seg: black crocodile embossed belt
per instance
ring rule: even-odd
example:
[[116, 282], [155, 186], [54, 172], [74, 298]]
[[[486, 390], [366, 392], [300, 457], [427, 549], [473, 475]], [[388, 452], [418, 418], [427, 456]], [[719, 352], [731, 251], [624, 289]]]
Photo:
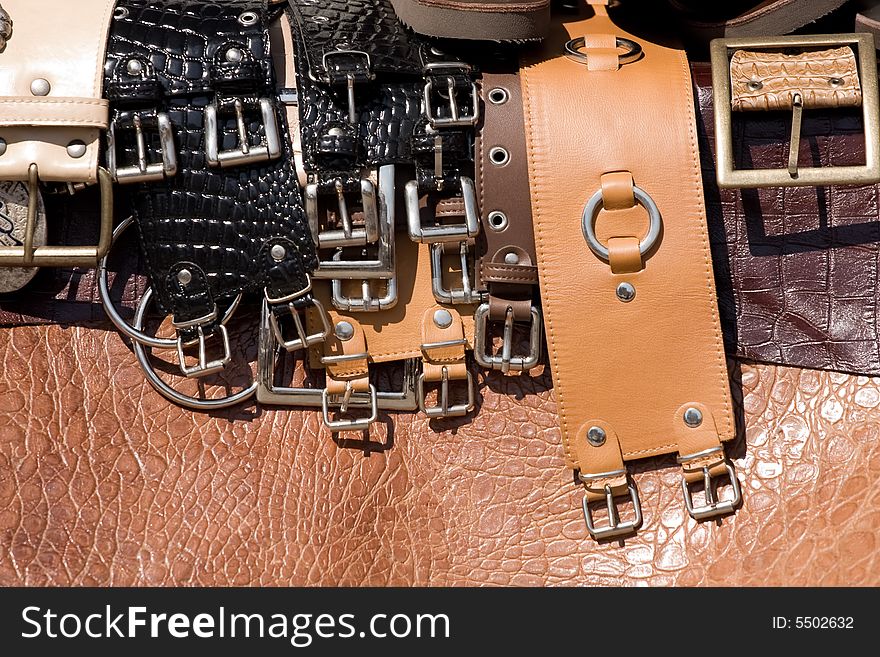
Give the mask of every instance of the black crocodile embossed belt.
[[[222, 324], [222, 311], [245, 293], [264, 293], [270, 303], [291, 311], [311, 303], [309, 272], [318, 265], [293, 166], [285, 115], [278, 102], [268, 34], [269, 13], [265, 2], [248, 0], [221, 2], [157, 0], [122, 0], [118, 3], [111, 30], [105, 73], [105, 92], [112, 105], [112, 119], [108, 145], [108, 167], [117, 182], [127, 186], [158, 308], [171, 316], [180, 335], [190, 341], [212, 335]], [[206, 368], [186, 371], [188, 376], [201, 376]]]

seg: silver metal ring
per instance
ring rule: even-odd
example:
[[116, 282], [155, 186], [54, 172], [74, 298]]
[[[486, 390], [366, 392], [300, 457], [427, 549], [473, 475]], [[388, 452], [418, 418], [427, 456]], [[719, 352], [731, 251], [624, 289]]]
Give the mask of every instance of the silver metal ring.
[[[99, 296], [107, 316], [118, 330], [135, 343], [154, 349], [176, 349], [179, 341], [175, 338], [161, 338], [149, 335], [127, 323], [118, 311], [110, 298], [107, 270], [107, 265], [110, 251], [98, 262], [98, 286]], [[120, 223], [114, 230], [112, 240], [114, 245], [118, 239], [134, 222], [134, 218], [130, 216]], [[239, 294], [224, 315], [220, 323], [226, 325], [234, 314], [243, 296]]]
[[[621, 66], [638, 60], [641, 56], [642, 52], [642, 48], [640, 44], [633, 40], [621, 37], [616, 37], [616, 47], [625, 51], [619, 55], [619, 62]], [[588, 63], [588, 55], [580, 51], [585, 47], [586, 43], [585, 37], [581, 36], [570, 40], [565, 45], [565, 56], [574, 61], [584, 64]]]
[[[221, 398], [206, 400], [185, 395], [177, 391], [160, 378], [151, 364], [145, 346], [138, 341], [134, 341], [133, 344], [136, 357], [145, 374], [148, 381], [160, 394], [169, 400], [181, 406], [195, 410], [213, 411], [228, 408], [246, 401], [255, 395], [259, 384], [256, 380], [247, 388], [233, 395]], [[143, 323], [147, 308], [152, 297], [152, 288], [147, 288], [136, 310], [133, 327], [138, 332], [143, 332]]]
[[[599, 241], [595, 232], [595, 225], [600, 211], [604, 209], [602, 191], [598, 190], [590, 199], [583, 210], [582, 229], [586, 242], [595, 255], [605, 262], [609, 260], [609, 249]], [[637, 202], [647, 210], [650, 222], [648, 232], [639, 244], [640, 255], [644, 256], [654, 248], [660, 236], [662, 228], [662, 217], [659, 209], [649, 194], [637, 186], [633, 186], [633, 193]]]

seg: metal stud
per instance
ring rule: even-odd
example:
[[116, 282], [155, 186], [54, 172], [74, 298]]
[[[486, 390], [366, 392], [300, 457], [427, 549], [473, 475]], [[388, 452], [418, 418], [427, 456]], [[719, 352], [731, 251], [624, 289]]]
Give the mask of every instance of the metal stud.
[[286, 258], [287, 254], [285, 247], [279, 244], [275, 244], [277, 245], [273, 245], [270, 251], [271, 257], [277, 262], [281, 262]]
[[253, 25], [257, 23], [259, 19], [258, 13], [251, 11], [246, 11], [239, 15], [238, 22], [242, 25], [246, 27]]
[[434, 312], [433, 321], [437, 327], [443, 329], [449, 328], [453, 322], [453, 318], [450, 312], [445, 309], [439, 309]]
[[629, 303], [636, 297], [636, 291], [633, 285], [627, 282], [623, 282], [618, 285], [616, 291], [616, 295], [619, 300], [624, 303]]
[[829, 79], [829, 85], [833, 87], [838, 87], [844, 84], [844, 82], [843, 78], [837, 77], [832, 77], [830, 78]]
[[48, 80], [41, 78], [39, 78], [34, 80], [31, 84], [31, 91], [34, 96], [47, 96], [51, 90], [51, 86]]
[[590, 445], [595, 447], [599, 447], [605, 444], [607, 436], [606, 432], [601, 427], [593, 426], [587, 431], [587, 439]]
[[193, 276], [190, 270], [186, 269], [181, 269], [178, 273], [177, 277], [180, 284], [184, 286], [189, 285], [192, 281]]
[[752, 91], [757, 91], [763, 88], [763, 82], [756, 80], [752, 80], [747, 83], [747, 88]]
[[695, 407], [691, 407], [686, 409], [683, 416], [684, 421], [687, 426], [693, 428], [699, 427], [703, 421], [703, 415], [701, 411]]
[[520, 260], [519, 256], [515, 253], [511, 252], [511, 253], [506, 254], [504, 260], [506, 264], [510, 265], [514, 265], [519, 264]]
[[132, 59], [127, 62], [126, 71], [131, 76], [138, 76], [142, 74], [144, 68], [143, 64], [140, 60]]
[[230, 48], [226, 53], [226, 58], [227, 62], [234, 63], [239, 63], [243, 60], [244, 56], [242, 50], [238, 48]]
[[75, 140], [68, 144], [67, 149], [68, 154], [71, 158], [78, 159], [84, 156], [87, 152], [87, 148], [85, 143], [79, 140]]
[[6, 153], [7, 147], [7, 143], [5, 139], [0, 138], [0, 156], [4, 155]]
[[355, 330], [352, 324], [347, 321], [339, 321], [335, 326], [334, 332], [336, 337], [340, 340], [344, 342], [351, 340], [354, 336]]

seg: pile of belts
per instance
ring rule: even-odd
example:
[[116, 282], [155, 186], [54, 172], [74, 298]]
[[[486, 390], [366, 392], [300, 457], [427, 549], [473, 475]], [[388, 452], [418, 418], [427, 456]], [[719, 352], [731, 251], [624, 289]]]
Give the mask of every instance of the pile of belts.
[[[604, 2], [572, 3], [554, 13], [545, 39], [515, 39], [524, 22], [546, 28], [547, 3], [511, 22], [512, 40], [480, 42], [419, 34], [400, 19], [391, 0], [321, 1], [79, 0], [75, 2], [4, 0], [0, 23], [0, 177], [6, 240], [0, 248], [3, 292], [24, 295], [37, 268], [98, 268], [100, 298], [111, 320], [130, 341], [149, 382], [166, 398], [197, 411], [215, 411], [254, 399], [263, 405], [318, 408], [330, 432], [368, 431], [384, 411], [420, 411], [432, 419], [463, 418], [476, 412], [480, 369], [518, 377], [549, 365], [552, 372], [566, 460], [585, 487], [584, 512], [590, 533], [598, 540], [618, 539], [642, 525], [638, 491], [626, 463], [650, 456], [677, 453], [686, 508], [698, 521], [732, 513], [741, 502], [740, 485], [723, 447], [736, 433], [707, 229], [692, 81], [685, 51], [631, 34], [611, 21]], [[830, 37], [733, 38], [712, 42], [718, 171], [721, 187], [810, 185], [829, 172], [798, 166], [797, 142], [802, 111], [819, 107], [860, 107], [871, 135], [880, 120], [876, 85], [860, 84], [860, 71], [877, 70], [871, 37], [853, 34]], [[731, 113], [769, 110], [792, 111], [792, 157], [784, 171], [736, 168]], [[156, 353], [169, 352], [183, 378], [211, 381], [235, 361], [233, 320], [259, 330], [254, 380], [223, 397], [183, 394], [170, 375], [159, 376]], [[52, 244], [45, 195], [91, 195], [100, 201], [99, 237], [93, 245]], [[113, 304], [107, 254], [128, 228], [137, 228], [144, 272], [150, 282], [131, 318]], [[880, 181], [880, 149], [871, 144], [865, 165], [837, 167], [835, 183]], [[146, 327], [166, 317], [159, 333]], [[382, 371], [395, 362], [397, 376]]]

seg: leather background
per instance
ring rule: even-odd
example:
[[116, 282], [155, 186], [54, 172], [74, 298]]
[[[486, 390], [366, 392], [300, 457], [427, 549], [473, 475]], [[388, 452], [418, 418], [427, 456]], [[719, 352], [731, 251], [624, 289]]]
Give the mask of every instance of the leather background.
[[199, 585], [294, 584], [355, 585], [538, 584], [823, 585], [880, 584], [880, 381], [843, 375], [743, 364], [745, 437], [729, 448], [744, 484], [744, 507], [721, 526], [691, 521], [681, 503], [678, 468], [670, 457], [640, 461], [634, 469], [645, 511], [645, 527], [623, 546], [594, 544], [587, 536], [580, 509], [581, 493], [564, 464], [548, 370], [536, 379], [480, 377], [480, 414], [470, 423], [434, 423], [410, 414], [396, 416], [386, 450], [358, 442], [335, 443], [319, 424], [316, 413], [245, 409], [207, 417], [171, 406], [149, 388], [128, 349], [113, 331], [38, 325], [0, 330], [0, 585]]

